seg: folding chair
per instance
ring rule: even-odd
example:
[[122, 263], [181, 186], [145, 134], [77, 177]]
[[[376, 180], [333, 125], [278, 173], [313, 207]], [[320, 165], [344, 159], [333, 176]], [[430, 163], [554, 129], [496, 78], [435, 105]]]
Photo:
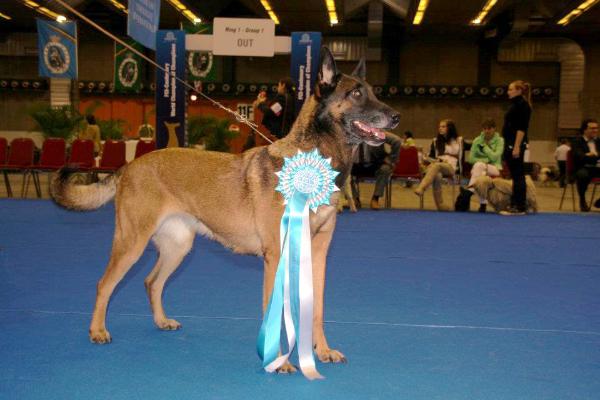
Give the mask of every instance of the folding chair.
[[90, 181], [92, 167], [95, 167], [96, 161], [94, 155], [94, 142], [91, 140], [77, 139], [72, 142], [70, 153], [67, 164], [69, 168], [81, 173], [84, 174], [84, 178], [83, 182], [80, 180], [81, 174], [74, 174], [70, 181], [78, 183], [86, 183]]
[[[410, 147], [406, 148], [401, 148], [398, 159], [387, 186], [385, 201], [387, 208], [391, 208], [392, 187], [393, 181], [409, 182], [418, 184], [422, 179], [422, 175], [419, 162], [418, 151], [416, 147]], [[423, 196], [420, 196], [420, 209], [423, 209], [424, 204]]]
[[140, 139], [136, 145], [136, 147], [134, 159], [136, 159], [152, 151], [156, 150], [156, 144], [154, 140], [148, 141], [147, 141]]
[[573, 211], [576, 211], [575, 206], [575, 189], [574, 166], [572, 153], [570, 150], [567, 152], [566, 169], [566, 184], [562, 192], [560, 203], [558, 209], [562, 210], [563, 203], [566, 193], [568, 187], [570, 186], [571, 188], [572, 205]]
[[39, 179], [39, 172], [46, 172], [48, 177], [48, 184], [50, 180], [50, 173], [58, 170], [65, 165], [66, 157], [66, 143], [64, 139], [60, 138], [49, 138], [44, 141], [40, 158], [39, 163], [35, 165], [31, 165], [26, 179], [25, 188], [25, 193], [27, 193], [29, 185], [30, 177], [32, 177], [38, 198], [41, 198], [41, 187]]
[[117, 141], [107, 140], [104, 144], [101, 158], [99, 166], [92, 169], [93, 174], [97, 176], [98, 173], [113, 173], [126, 164], [126, 146], [124, 141]]
[[8, 176], [11, 173], [19, 173], [23, 175], [23, 180], [22, 184], [21, 197], [25, 197], [25, 179], [30, 167], [33, 163], [35, 146], [33, 140], [29, 138], [16, 138], [11, 143], [7, 163], [0, 167], [4, 175], [8, 197], [12, 197], [12, 190]]

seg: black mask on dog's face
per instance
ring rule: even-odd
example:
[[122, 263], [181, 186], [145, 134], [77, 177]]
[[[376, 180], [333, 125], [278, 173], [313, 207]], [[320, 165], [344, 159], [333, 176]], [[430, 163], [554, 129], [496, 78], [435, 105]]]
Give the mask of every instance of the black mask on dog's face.
[[321, 63], [315, 95], [326, 108], [329, 114], [342, 125], [348, 143], [353, 144], [365, 143], [375, 146], [383, 144], [385, 140], [385, 130], [395, 128], [399, 123], [400, 115], [394, 110], [377, 99], [371, 87], [366, 81], [366, 64], [363, 58], [359, 63], [351, 75], [340, 74], [337, 70], [333, 56], [327, 48], [323, 47], [321, 51]]

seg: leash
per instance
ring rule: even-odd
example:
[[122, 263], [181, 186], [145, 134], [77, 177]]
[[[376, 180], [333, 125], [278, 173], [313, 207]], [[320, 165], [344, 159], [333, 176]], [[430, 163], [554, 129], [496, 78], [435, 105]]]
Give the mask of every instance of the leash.
[[[158, 69], [163, 72], [169, 73], [166, 69], [154, 61], [125, 42], [103, 28], [85, 16], [62, 0], [53, 0], [102, 33], [122, 45], [154, 66]], [[193, 86], [189, 84], [185, 81], [177, 77], [174, 78], [186, 87], [210, 102], [216, 107], [232, 115], [236, 121], [246, 124], [248, 126], [262, 137], [269, 143], [273, 143], [274, 142], [270, 139], [257, 128], [258, 125], [236, 111], [232, 110], [198, 90]]]

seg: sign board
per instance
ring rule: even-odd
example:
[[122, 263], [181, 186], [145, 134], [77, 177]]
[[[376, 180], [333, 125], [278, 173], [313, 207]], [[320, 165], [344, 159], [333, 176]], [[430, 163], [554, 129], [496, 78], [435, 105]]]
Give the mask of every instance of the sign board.
[[160, 0], [129, 0], [128, 9], [128, 15], [127, 34], [141, 44], [150, 49], [156, 50], [156, 33], [158, 29], [160, 13]]
[[254, 121], [254, 108], [253, 104], [249, 104], [239, 103], [237, 105], [237, 112], [241, 115], [246, 118], [250, 121]]
[[296, 102], [295, 109], [297, 113], [301, 110], [302, 106], [307, 98], [311, 96], [318, 72], [321, 42], [321, 32], [292, 32], [291, 65], [291, 70], [290, 74], [296, 86], [295, 99]]
[[214, 18], [213, 23], [213, 51], [214, 55], [236, 56], [252, 56], [273, 57], [275, 52], [275, 27], [274, 22], [270, 19], [253, 19], [231, 18]]

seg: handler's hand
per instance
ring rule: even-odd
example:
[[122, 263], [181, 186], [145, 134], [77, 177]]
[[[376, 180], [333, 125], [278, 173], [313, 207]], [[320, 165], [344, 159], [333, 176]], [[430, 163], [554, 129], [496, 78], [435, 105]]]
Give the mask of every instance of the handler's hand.
[[519, 158], [520, 154], [520, 149], [519, 147], [515, 147], [513, 150], [512, 154], [513, 158]]

